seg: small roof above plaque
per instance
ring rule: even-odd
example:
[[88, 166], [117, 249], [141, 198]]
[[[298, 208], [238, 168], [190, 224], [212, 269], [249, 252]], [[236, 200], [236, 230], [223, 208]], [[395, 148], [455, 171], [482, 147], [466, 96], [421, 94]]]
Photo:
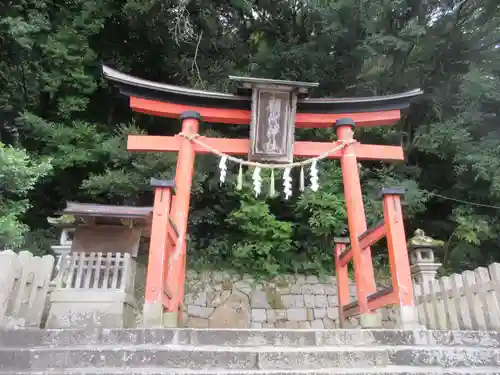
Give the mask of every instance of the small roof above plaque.
[[281, 80], [262, 78], [235, 76], [230, 75], [229, 79], [236, 82], [240, 82], [242, 84], [237, 89], [237, 94], [244, 96], [252, 96], [252, 89], [256, 88], [269, 89], [282, 89], [296, 90], [298, 97], [303, 98], [308, 96], [308, 92], [310, 88], [315, 88], [319, 86], [319, 83], [302, 82], [298, 81]]

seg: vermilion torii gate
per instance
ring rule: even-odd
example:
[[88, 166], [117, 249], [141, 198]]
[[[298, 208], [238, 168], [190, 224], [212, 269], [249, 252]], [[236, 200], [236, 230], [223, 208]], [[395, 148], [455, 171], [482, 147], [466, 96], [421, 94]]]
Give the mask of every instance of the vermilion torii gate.
[[[156, 327], [177, 325], [183, 298], [186, 248], [186, 236], [192, 179], [196, 154], [216, 150], [225, 155], [248, 155], [253, 160], [288, 162], [294, 157], [313, 158], [333, 150], [327, 157], [333, 159], [340, 159], [342, 171], [351, 246], [347, 246], [347, 241], [338, 241], [335, 248], [341, 317], [360, 315], [363, 327], [373, 326], [374, 310], [386, 304], [398, 304], [401, 308], [401, 323], [403, 327], [416, 323], [412, 285], [398, 190], [383, 191], [385, 222], [371, 230], [367, 231], [358, 166], [358, 160], [404, 161], [402, 146], [361, 145], [353, 139], [353, 127], [388, 126], [395, 124], [401, 118], [401, 111], [423, 92], [416, 90], [396, 95], [364, 98], [307, 98], [307, 89], [318, 84], [234, 77], [244, 84], [236, 94], [202, 91], [148, 81], [124, 74], [105, 66], [102, 70], [106, 78], [114, 82], [123, 94], [129, 97], [131, 107], [134, 111], [152, 115], [181, 119], [182, 129], [178, 136], [129, 135], [127, 150], [145, 152], [178, 152], [175, 181], [152, 180], [155, 196], [144, 309], [144, 325]], [[370, 246], [385, 235], [388, 239], [393, 285], [391, 290], [382, 292], [376, 290]], [[212, 123], [251, 125], [251, 139], [235, 139], [202, 137], [198, 134], [201, 121]], [[327, 128], [335, 125], [338, 140], [334, 142], [293, 142], [293, 128]], [[271, 127], [269, 118], [261, 120], [266, 108], [269, 113], [285, 120], [274, 128], [274, 143], [285, 145], [281, 150], [265, 151], [258, 137], [265, 137], [259, 126], [269, 133]], [[350, 303], [346, 295], [347, 279], [347, 263], [353, 260], [358, 301]]]

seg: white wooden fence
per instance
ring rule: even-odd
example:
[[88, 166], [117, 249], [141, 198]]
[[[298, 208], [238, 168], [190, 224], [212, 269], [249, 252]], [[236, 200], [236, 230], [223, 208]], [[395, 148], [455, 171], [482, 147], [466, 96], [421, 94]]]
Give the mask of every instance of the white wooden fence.
[[11, 325], [29, 327], [37, 327], [40, 325], [46, 301], [51, 277], [54, 265], [54, 257], [50, 255], [42, 257], [34, 257], [30, 252], [22, 251], [17, 254], [10, 250], [0, 251], [0, 328]]
[[64, 254], [62, 257], [58, 274], [55, 284], [55, 288], [66, 289], [81, 289], [120, 290], [133, 293], [133, 277], [129, 277], [135, 273], [132, 269], [136, 263], [132, 261], [131, 255], [127, 253], [95, 253], [76, 252]]
[[493, 263], [487, 268], [481, 267], [471, 271], [466, 271], [461, 274], [456, 274], [431, 281], [426, 284], [415, 284], [414, 289], [420, 323], [429, 329], [474, 330], [500, 330], [500, 263]]

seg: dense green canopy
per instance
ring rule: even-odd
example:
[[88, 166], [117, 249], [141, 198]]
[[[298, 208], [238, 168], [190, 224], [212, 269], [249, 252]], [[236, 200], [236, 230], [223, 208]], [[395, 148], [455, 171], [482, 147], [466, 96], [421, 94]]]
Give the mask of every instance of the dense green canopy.
[[[440, 257], [448, 269], [463, 269], [500, 259], [499, 216], [500, 207], [500, 47], [500, 2], [494, 0], [70, 0], [11, 0], [0, 4], [0, 195], [0, 247], [23, 247], [44, 253], [55, 234], [45, 219], [70, 200], [145, 205], [152, 203], [152, 192], [148, 185], [149, 177], [172, 178], [176, 160], [173, 154], [133, 154], [126, 151], [125, 136], [132, 133], [173, 134], [180, 130], [177, 121], [130, 113], [126, 100], [101, 77], [100, 66], [103, 62], [123, 72], [161, 82], [222, 91], [229, 90], [228, 74], [319, 82], [314, 96], [365, 96], [395, 93], [420, 87], [426, 92], [396, 127], [360, 130], [356, 136], [364, 143], [403, 144], [407, 160], [400, 164], [363, 163], [361, 171], [369, 224], [375, 223], [382, 214], [376, 193], [382, 185], [403, 184], [408, 190], [405, 209], [408, 233], [418, 227], [446, 242]], [[279, 198], [254, 198], [248, 185], [239, 193], [231, 186], [219, 187], [216, 157], [210, 156], [197, 157], [190, 225], [189, 258], [192, 262], [222, 266], [224, 262], [242, 270], [264, 274], [295, 270], [314, 272], [331, 271], [332, 238], [347, 231], [340, 170], [337, 161], [320, 163], [320, 191], [310, 192], [287, 201]], [[248, 127], [203, 125], [203, 133], [237, 137], [248, 136]], [[333, 140], [333, 130], [309, 130], [296, 133], [299, 139]], [[384, 251], [377, 251], [376, 262], [384, 264]]]

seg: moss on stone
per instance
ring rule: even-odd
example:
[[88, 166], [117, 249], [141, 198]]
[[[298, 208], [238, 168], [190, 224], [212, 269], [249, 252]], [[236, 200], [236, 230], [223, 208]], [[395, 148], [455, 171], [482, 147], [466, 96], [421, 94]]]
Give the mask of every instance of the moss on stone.
[[234, 284], [232, 280], [228, 279], [229, 280], [224, 280], [222, 283], [222, 288], [225, 290], [232, 290]]
[[267, 301], [271, 308], [274, 309], [284, 309], [284, 305], [282, 301], [280, 293], [275, 290], [276, 289], [270, 288], [266, 288], [265, 292], [266, 292]]
[[289, 287], [290, 284], [289, 283], [285, 277], [278, 277], [276, 280], [276, 286], [281, 288], [285, 288]]

